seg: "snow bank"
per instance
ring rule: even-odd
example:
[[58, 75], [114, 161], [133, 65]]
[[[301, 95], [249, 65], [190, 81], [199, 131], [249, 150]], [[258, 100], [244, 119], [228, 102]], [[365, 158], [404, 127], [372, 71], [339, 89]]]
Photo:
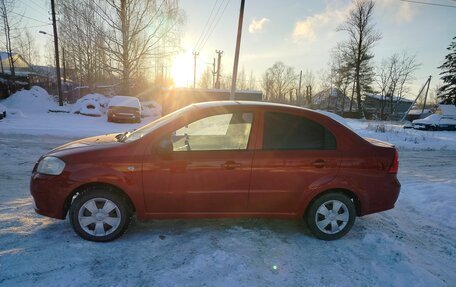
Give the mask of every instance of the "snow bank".
[[8, 109], [19, 110], [23, 113], [28, 113], [32, 114], [41, 113], [47, 113], [50, 108], [54, 108], [58, 106], [55, 98], [47, 93], [47, 91], [42, 88], [37, 86], [33, 86], [30, 90], [21, 90], [13, 94], [9, 97], [0, 103], [8, 108]]
[[94, 116], [100, 116], [104, 113], [101, 112], [101, 107], [99, 103], [93, 100], [86, 100], [79, 111], [79, 113], [83, 115]]
[[141, 102], [142, 111], [141, 114], [142, 117], [152, 117], [157, 118], [161, 117], [162, 113], [162, 108], [156, 101], [152, 100], [148, 101]]
[[347, 119], [348, 123], [354, 131], [363, 137], [368, 137], [377, 139], [394, 144], [399, 150], [456, 150], [456, 132], [452, 131], [426, 131], [410, 129], [404, 129], [402, 124], [391, 122], [371, 121], [351, 119]]
[[73, 105], [71, 109], [71, 113], [77, 113], [89, 115], [96, 115], [100, 116], [106, 112], [107, 107], [110, 100], [109, 98], [101, 94], [95, 93], [91, 93], [93, 94], [88, 94], [84, 96], [78, 100]]

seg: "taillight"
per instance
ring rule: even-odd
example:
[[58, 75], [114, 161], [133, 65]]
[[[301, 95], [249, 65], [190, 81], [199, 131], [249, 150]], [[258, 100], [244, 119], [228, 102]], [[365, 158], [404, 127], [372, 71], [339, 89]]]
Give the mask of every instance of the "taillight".
[[398, 153], [396, 149], [395, 151], [394, 158], [392, 163], [389, 169], [388, 168], [388, 173], [391, 174], [397, 174], [399, 166], [399, 162]]

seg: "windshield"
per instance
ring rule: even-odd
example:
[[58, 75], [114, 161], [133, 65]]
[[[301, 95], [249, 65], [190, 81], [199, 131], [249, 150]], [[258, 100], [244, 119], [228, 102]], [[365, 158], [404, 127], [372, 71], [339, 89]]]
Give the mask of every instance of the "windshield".
[[124, 135], [123, 141], [126, 142], [130, 142], [135, 141], [150, 133], [155, 130], [159, 128], [180, 117], [193, 107], [192, 106], [188, 106], [173, 112], [150, 123], [132, 132], [129, 132]]

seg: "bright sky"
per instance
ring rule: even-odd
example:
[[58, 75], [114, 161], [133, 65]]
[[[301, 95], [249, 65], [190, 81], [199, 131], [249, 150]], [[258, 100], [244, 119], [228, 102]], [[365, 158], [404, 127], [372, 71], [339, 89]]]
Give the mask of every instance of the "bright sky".
[[[294, 67], [297, 71], [310, 69], [316, 74], [328, 66], [330, 50], [337, 42], [345, 38], [344, 32], [336, 32], [336, 28], [344, 21], [351, 4], [350, 0], [294, 0], [246, 0], [239, 68], [244, 67], [248, 75], [252, 69], [258, 81], [268, 67], [272, 66], [274, 62], [279, 61]], [[412, 54], [416, 54], [418, 60], [422, 65], [416, 74], [413, 90], [415, 95], [430, 74], [434, 77], [430, 87], [435, 86], [439, 77], [437, 67], [442, 64], [452, 37], [456, 36], [456, 8], [440, 7], [403, 2], [399, 0], [377, 0], [374, 14], [374, 20], [378, 30], [384, 35], [375, 48], [375, 61], [379, 63], [396, 52], [407, 51]], [[178, 55], [174, 74], [179, 74], [178, 85], [191, 85], [193, 81], [193, 62], [192, 53], [214, 6], [214, 15], [220, 6], [220, 19], [204, 45], [199, 45], [200, 54], [197, 63], [199, 74], [208, 63], [212, 63], [216, 49], [225, 51], [222, 58], [223, 73], [231, 73], [234, 55], [240, 0], [180, 0], [181, 7], [185, 12], [186, 18], [182, 31], [182, 54]], [[47, 13], [50, 0], [20, 0], [19, 8], [25, 11], [25, 15], [49, 23]], [[456, 0], [420, 0], [428, 2], [456, 6]], [[43, 24], [31, 19], [24, 19], [30, 26]], [[51, 26], [34, 28], [38, 34], [39, 29], [51, 32]], [[48, 36], [37, 34], [37, 40]]]

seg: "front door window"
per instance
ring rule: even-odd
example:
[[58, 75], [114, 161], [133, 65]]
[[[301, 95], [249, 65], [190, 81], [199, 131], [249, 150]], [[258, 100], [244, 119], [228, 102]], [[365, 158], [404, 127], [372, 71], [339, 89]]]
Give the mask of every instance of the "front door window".
[[173, 151], [177, 152], [200, 151], [240, 150], [247, 149], [253, 118], [252, 112], [236, 112], [234, 113], [229, 113], [214, 115], [197, 120], [175, 131], [171, 138], [173, 145]]

